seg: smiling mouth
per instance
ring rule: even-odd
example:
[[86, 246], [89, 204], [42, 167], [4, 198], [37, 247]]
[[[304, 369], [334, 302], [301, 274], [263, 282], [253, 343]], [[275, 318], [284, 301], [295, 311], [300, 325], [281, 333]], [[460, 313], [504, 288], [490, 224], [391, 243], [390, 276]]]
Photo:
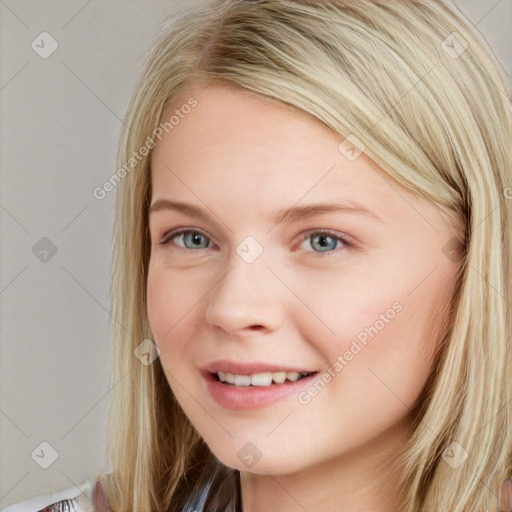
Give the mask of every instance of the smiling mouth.
[[212, 374], [216, 380], [227, 386], [234, 387], [266, 387], [283, 384], [287, 382], [294, 382], [314, 374], [315, 372], [306, 372], [302, 373], [296, 372], [266, 372], [247, 375], [219, 371]]

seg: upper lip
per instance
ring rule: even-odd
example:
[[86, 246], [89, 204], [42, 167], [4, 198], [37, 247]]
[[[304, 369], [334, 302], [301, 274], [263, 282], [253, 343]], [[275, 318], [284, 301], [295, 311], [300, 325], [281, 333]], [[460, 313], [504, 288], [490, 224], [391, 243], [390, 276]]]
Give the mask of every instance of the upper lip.
[[274, 363], [254, 362], [243, 363], [226, 360], [219, 360], [210, 363], [202, 369], [211, 373], [216, 373], [220, 371], [228, 373], [243, 375], [248, 375], [260, 373], [288, 372], [309, 373], [313, 373], [317, 370], [310, 370], [297, 366], [286, 366]]

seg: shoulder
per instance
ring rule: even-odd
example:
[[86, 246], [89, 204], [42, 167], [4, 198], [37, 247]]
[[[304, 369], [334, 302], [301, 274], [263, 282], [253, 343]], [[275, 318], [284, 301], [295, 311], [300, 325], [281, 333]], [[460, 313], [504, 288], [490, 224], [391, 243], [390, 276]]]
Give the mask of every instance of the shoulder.
[[37, 497], [21, 502], [16, 503], [2, 509], [1, 512], [112, 512], [108, 503], [103, 485], [100, 480], [88, 480], [78, 486], [75, 486], [58, 492]]

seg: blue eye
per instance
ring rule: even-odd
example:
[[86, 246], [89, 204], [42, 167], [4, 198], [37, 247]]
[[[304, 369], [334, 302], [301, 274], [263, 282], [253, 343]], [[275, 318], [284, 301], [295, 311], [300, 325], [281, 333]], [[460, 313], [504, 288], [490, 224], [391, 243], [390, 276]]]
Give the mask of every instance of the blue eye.
[[314, 252], [321, 252], [319, 253], [331, 252], [338, 248], [340, 244], [346, 246], [350, 245], [346, 240], [329, 232], [325, 232], [321, 231], [310, 234], [305, 238], [305, 241], [309, 241], [309, 245], [313, 248]]
[[[207, 249], [212, 248], [214, 245], [206, 235], [196, 230], [183, 230], [172, 232], [166, 235], [160, 245], [167, 246], [172, 242], [179, 247], [192, 250]], [[310, 233], [303, 237], [303, 245], [307, 240], [309, 245], [313, 250], [304, 249], [308, 252], [323, 253], [332, 252], [341, 247], [351, 247], [352, 245], [349, 241], [342, 237], [326, 231], [318, 231]]]
[[189, 230], [184, 230], [177, 232], [173, 233], [168, 236], [162, 241], [162, 245], [166, 245], [173, 241], [180, 247], [187, 249], [205, 249], [209, 248], [210, 241], [206, 236], [201, 233], [197, 231]]

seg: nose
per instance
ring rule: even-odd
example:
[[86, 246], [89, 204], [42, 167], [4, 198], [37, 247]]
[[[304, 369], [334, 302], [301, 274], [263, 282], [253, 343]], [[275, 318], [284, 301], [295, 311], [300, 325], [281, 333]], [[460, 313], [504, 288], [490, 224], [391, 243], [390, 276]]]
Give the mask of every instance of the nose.
[[207, 296], [207, 306], [205, 314], [206, 322], [231, 334], [252, 334], [256, 331], [275, 331], [282, 325], [284, 318], [284, 305], [282, 301], [282, 285], [276, 277], [274, 273], [269, 270], [261, 257], [253, 263], [247, 263], [235, 253], [231, 259], [228, 270]]

